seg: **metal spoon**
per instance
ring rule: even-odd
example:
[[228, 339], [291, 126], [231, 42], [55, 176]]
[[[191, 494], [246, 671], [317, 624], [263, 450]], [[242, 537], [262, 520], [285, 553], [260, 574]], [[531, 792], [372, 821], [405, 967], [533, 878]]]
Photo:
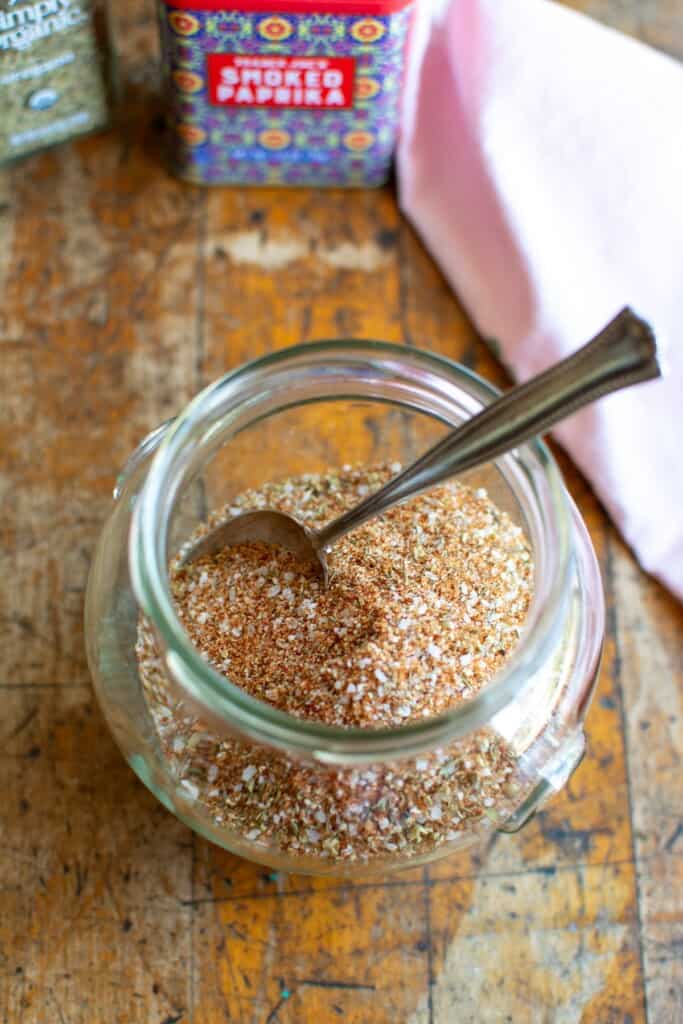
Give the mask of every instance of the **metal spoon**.
[[510, 450], [584, 406], [609, 393], [660, 376], [655, 339], [650, 326], [626, 307], [593, 339], [575, 353], [524, 383], [513, 388], [449, 434], [381, 488], [319, 531], [314, 531], [287, 514], [273, 510], [248, 511], [225, 522], [185, 552], [182, 561], [187, 563], [228, 546], [254, 541], [280, 545], [316, 567], [326, 586], [328, 581], [326, 552], [337, 540], [369, 519], [460, 472], [484, 463]]

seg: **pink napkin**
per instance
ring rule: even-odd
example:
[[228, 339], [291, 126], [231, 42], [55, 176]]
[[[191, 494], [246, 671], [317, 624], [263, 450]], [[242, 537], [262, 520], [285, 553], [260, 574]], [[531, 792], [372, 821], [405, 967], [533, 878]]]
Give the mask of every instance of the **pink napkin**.
[[514, 375], [521, 381], [578, 348], [626, 304], [650, 321], [657, 332], [666, 378], [609, 397], [565, 422], [555, 433], [588, 478], [643, 565], [683, 598], [683, 68], [671, 59], [548, 0], [460, 0], [430, 3], [419, 4], [409, 68], [398, 162], [401, 203], [483, 335], [495, 342]]

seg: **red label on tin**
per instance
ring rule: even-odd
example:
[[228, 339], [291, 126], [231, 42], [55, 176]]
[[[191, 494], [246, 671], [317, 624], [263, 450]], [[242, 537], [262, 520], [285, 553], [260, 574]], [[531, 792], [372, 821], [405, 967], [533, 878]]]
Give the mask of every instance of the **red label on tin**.
[[214, 53], [207, 56], [209, 96], [213, 105], [236, 107], [273, 107], [319, 109], [340, 109], [353, 107], [355, 60], [350, 57], [315, 57], [240, 55]]

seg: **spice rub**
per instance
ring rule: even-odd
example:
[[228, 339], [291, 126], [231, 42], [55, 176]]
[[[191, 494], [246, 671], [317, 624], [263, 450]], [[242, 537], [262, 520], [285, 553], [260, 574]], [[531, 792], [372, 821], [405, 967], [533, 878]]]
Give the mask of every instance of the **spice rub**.
[[[400, 725], [412, 719], [440, 713], [477, 692], [500, 667], [516, 643], [528, 608], [531, 584], [530, 552], [521, 530], [493, 505], [485, 492], [449, 482], [391, 510], [341, 539], [330, 555], [331, 579], [326, 590], [312, 568], [300, 565], [290, 552], [259, 543], [243, 544], [193, 562], [173, 573], [172, 588], [180, 619], [195, 644], [216, 668], [249, 693], [293, 715], [333, 725], [371, 727]], [[259, 492], [248, 492], [211, 521], [253, 507], [272, 507], [294, 515], [311, 527], [319, 527], [382, 484], [392, 473], [388, 467], [371, 470], [355, 469], [264, 486]]]
[[[179, 618], [201, 655], [247, 693], [297, 717], [340, 727], [395, 727], [446, 711], [477, 693], [504, 663], [518, 641], [531, 598], [533, 570], [530, 549], [522, 531], [485, 493], [456, 482], [435, 488], [369, 522], [339, 541], [330, 554], [330, 583], [326, 590], [312, 569], [283, 549], [257, 543], [240, 544], [183, 566], [178, 558], [171, 568], [171, 587]], [[202, 802], [216, 821], [245, 837], [292, 852], [361, 860], [413, 848], [417, 854], [455, 838], [508, 799], [514, 789], [514, 757], [504, 742], [488, 728], [446, 750], [432, 751], [417, 759], [363, 768], [329, 768], [292, 762], [286, 756], [213, 735], [171, 695], [149, 628], [141, 621], [137, 651], [143, 683], [164, 748], [186, 796]], [[396, 464], [297, 477], [244, 493], [230, 505], [213, 513], [189, 544], [228, 518], [252, 508], [275, 507], [317, 529], [378, 487], [400, 468]]]

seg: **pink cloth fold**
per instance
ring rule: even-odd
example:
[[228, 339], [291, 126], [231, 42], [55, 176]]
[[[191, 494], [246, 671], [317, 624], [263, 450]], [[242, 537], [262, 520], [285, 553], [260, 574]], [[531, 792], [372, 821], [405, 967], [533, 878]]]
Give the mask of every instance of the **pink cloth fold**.
[[654, 325], [666, 372], [664, 378], [606, 398], [570, 418], [553, 432], [588, 478], [642, 564], [683, 599], [683, 67], [670, 58], [547, 0], [455, 0], [423, 3], [418, 8], [408, 73], [398, 163], [400, 202], [484, 336], [496, 343], [505, 362], [520, 381], [572, 352], [627, 304]]

